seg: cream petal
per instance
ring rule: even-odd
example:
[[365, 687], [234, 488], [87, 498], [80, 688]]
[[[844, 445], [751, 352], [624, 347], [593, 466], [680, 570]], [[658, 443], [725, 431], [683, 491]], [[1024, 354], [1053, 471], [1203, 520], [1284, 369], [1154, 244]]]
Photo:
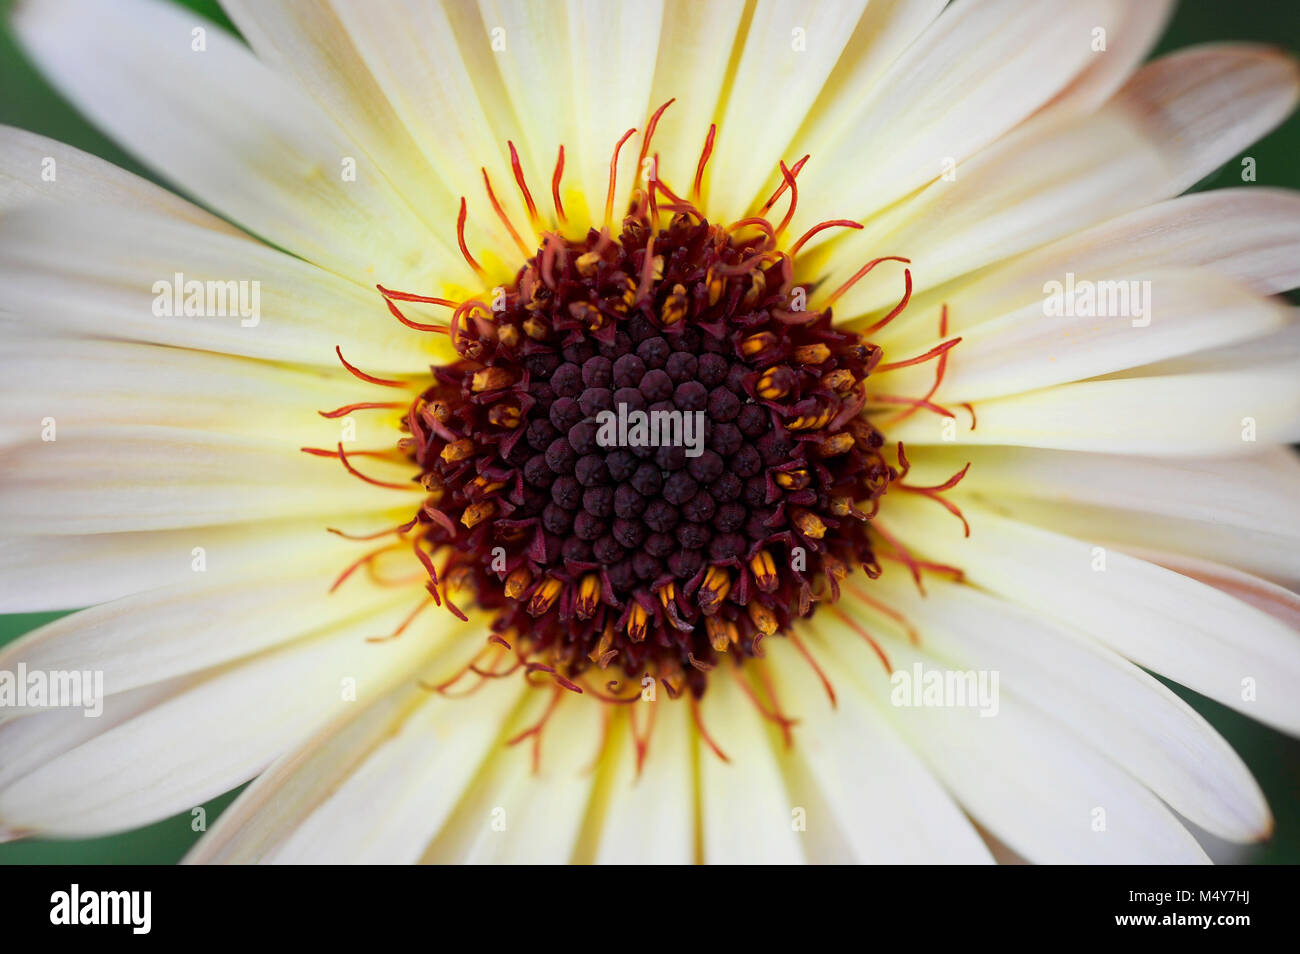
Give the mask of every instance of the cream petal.
[[[0, 613], [36, 612], [83, 607], [193, 580], [198, 573], [232, 576], [264, 562], [288, 560], [328, 542], [322, 518], [280, 520], [149, 532], [47, 535], [0, 537], [0, 574], [9, 585], [0, 598]], [[410, 518], [407, 511], [352, 516], [338, 521], [355, 533], [360, 526], [373, 530], [398, 526]], [[339, 571], [366, 550], [363, 543], [354, 543], [355, 552], [340, 556]]]
[[954, 336], [990, 318], [1043, 302], [1048, 282], [1065, 282], [1069, 273], [1110, 277], [1169, 268], [1205, 267], [1243, 283], [1260, 294], [1273, 295], [1300, 285], [1300, 193], [1268, 188], [1240, 188], [1186, 195], [1148, 206], [914, 296], [906, 316], [883, 329], [874, 338], [890, 350], [932, 343], [935, 322], [928, 317], [937, 315], [941, 304], [948, 304], [948, 332]]
[[1296, 630], [1300, 630], [1300, 596], [1291, 590], [1228, 565], [1175, 553], [1138, 547], [1124, 547], [1125, 551], [1137, 557], [1214, 587], [1284, 622]]
[[[1164, 270], [1112, 273], [1079, 272], [1067, 283], [1057, 283], [1055, 296], [971, 326], [961, 333], [961, 342], [949, 353], [945, 375], [933, 399], [941, 405], [984, 400], [1082, 380], [1200, 352], [1211, 352], [1283, 329], [1292, 312], [1287, 306], [1260, 297], [1234, 281], [1208, 271]], [[926, 393], [935, 373], [932, 363], [893, 370], [878, 378], [881, 389], [898, 394]], [[1082, 288], [1095, 295], [1095, 304], [1084, 308], [1101, 312], [1101, 316], [1074, 316], [1076, 298], [1070, 293]]]
[[1300, 507], [1294, 490], [1300, 483], [1300, 462], [1292, 450], [1274, 447], [1249, 456], [1204, 458], [1154, 457], [992, 446], [959, 448], [934, 446], [912, 450], [909, 484], [923, 486], [939, 484], [970, 462], [970, 470], [958, 487], [957, 494], [974, 494], [1018, 519], [1075, 535], [1125, 544], [1126, 549], [1145, 544], [1155, 548], [1216, 561], [1269, 576], [1300, 580]]
[[863, 95], [855, 89], [856, 110], [839, 122], [839, 128], [823, 149], [814, 153], [800, 192], [809, 209], [795, 233], [823, 218], [865, 218], [944, 174], [948, 161], [959, 165], [1011, 129], [1053, 97], [1098, 57], [1091, 49], [1092, 29], [1113, 20], [1120, 5], [1107, 0], [1084, 0], [1066, 5], [1026, 3], [1021, 0], [961, 0], [952, 4], [895, 61], [887, 73]]
[[660, 178], [680, 196], [690, 188], [710, 124], [720, 119], [725, 103], [725, 85], [729, 64], [738, 40], [743, 42], [741, 28], [747, 8], [746, 0], [717, 0], [705, 4], [692, 0], [665, 0], [659, 47], [650, 99], [654, 109], [673, 98], [676, 102], [660, 117], [650, 150], [661, 157]]
[[664, 12], [662, 0], [645, 0], [630, 4], [611, 4], [598, 0], [566, 0], [569, 48], [573, 55], [569, 102], [562, 107], [571, 112], [576, 121], [572, 163], [587, 199], [592, 222], [602, 222], [613, 150], [626, 131], [635, 127], [639, 133], [621, 149], [617, 166], [617, 187], [613, 215], [616, 227], [627, 207], [633, 181], [640, 175], [637, 166], [638, 150], [650, 112], [661, 104], [649, 101]]
[[[1254, 841], [1268, 836], [1273, 823], [1263, 796], [1244, 763], [1204, 719], [1156, 679], [1067, 626], [967, 586], [927, 579], [925, 597], [919, 597], [911, 581], [889, 573], [870, 585], [870, 595], [904, 615], [927, 653], [960, 670], [997, 672], [1000, 688], [1058, 723], [1140, 781], [1184, 817], [1217, 836], [1234, 841]], [[857, 599], [851, 589], [845, 611], [864, 617], [873, 632], [887, 631], [894, 622]]]
[[882, 524], [916, 553], [961, 568], [970, 582], [1080, 629], [1132, 661], [1276, 728], [1300, 734], [1300, 711], [1294, 703], [1294, 688], [1300, 684], [1300, 639], [1286, 624], [1205, 584], [1119, 552], [1099, 550], [1093, 543], [1019, 523], [971, 502], [962, 506], [971, 527], [971, 538], [963, 540], [960, 525], [930, 501], [892, 500]]
[[[0, 325], [26, 335], [109, 337], [338, 368], [337, 346], [346, 359], [369, 373], [417, 372], [454, 355], [445, 335], [411, 330], [392, 317], [376, 289], [363, 288], [258, 243], [142, 211], [83, 207], [66, 209], [31, 209], [10, 213], [0, 220]], [[186, 302], [201, 286], [205, 294], [199, 310], [218, 314], [186, 315]], [[419, 321], [447, 320], [445, 308], [439, 315], [403, 308], [409, 318]], [[208, 282], [225, 297], [207, 299]]]
[[[333, 446], [341, 438], [365, 447], [394, 446], [414, 393], [365, 384], [342, 369], [296, 368], [212, 353], [126, 342], [79, 338], [13, 338], [0, 341], [0, 356], [9, 372], [0, 383], [0, 397], [10, 417], [0, 423], [0, 443], [15, 443], [39, 434], [52, 418], [56, 440], [60, 428], [81, 428], [151, 426], [208, 431], [307, 446]], [[397, 407], [357, 411], [343, 417], [325, 418], [320, 412], [359, 402], [394, 403]]]
[[765, 864], [802, 863], [806, 858], [806, 846], [796, 828], [798, 806], [790, 800], [773, 747], [775, 743], [756, 708], [721, 666], [700, 703], [700, 726], [728, 758], [724, 762], [697, 732], [697, 753], [701, 838], [705, 864], [761, 863]]
[[[38, 439], [0, 448], [0, 475], [8, 488], [0, 501], [0, 518], [8, 534], [23, 535], [154, 530], [232, 522], [290, 518], [320, 514], [332, 525], [352, 514], [404, 506], [418, 507], [422, 493], [413, 482], [410, 490], [371, 486], [347, 474], [338, 461], [306, 454], [288, 443], [254, 441], [207, 432], [159, 427], [107, 427], [84, 430], [64, 428], [53, 443]], [[410, 467], [361, 457], [354, 466], [381, 480], [410, 483]], [[94, 493], [86, 493], [86, 474], [95, 474]]]
[[44, 764], [170, 698], [197, 681], [196, 677], [190, 676], [151, 685], [105, 698], [101, 714], [88, 718], [83, 708], [67, 707], [47, 710], [23, 717], [0, 722], [0, 749], [5, 755], [4, 763], [0, 763], [0, 790]]
[[548, 715], [553, 696], [550, 691], [529, 692], [502, 737], [509, 741], [546, 720], [539, 737], [540, 750], [534, 770], [533, 736], [497, 749], [423, 857], [427, 861], [450, 863], [554, 864], [568, 862], [575, 854], [592, 794], [595, 772], [603, 746], [599, 705], [588, 698], [557, 689], [562, 694]]
[[[841, 658], [850, 673], [863, 681], [861, 690], [884, 711], [973, 818], [1016, 853], [1034, 863], [1204, 863], [1208, 860], [1196, 841], [1150, 791], [1063, 728], [1043, 718], [1006, 693], [1000, 693], [997, 716], [984, 718], [977, 707], [904, 706], [891, 704], [891, 681], [870, 649], [852, 632], [834, 625], [825, 629], [818, 643], [831, 658]], [[911, 673], [917, 663], [927, 671], [947, 668], [941, 661], [903, 641], [890, 642], [890, 656], [896, 671]]]
[[1182, 192], [1282, 122], [1295, 107], [1300, 96], [1300, 69], [1290, 55], [1271, 47], [1224, 43], [1187, 48], [1160, 58], [1145, 66], [1118, 94], [1117, 102], [1139, 114], [1155, 135], [1175, 146], [1173, 192]]
[[[1091, 63], [1046, 109], [1085, 115], [1099, 107], [1116, 92], [1147, 56], [1165, 30], [1175, 5], [1172, 0], [1144, 0], [1138, 3], [1121, 3], [1110, 11], [1111, 19], [1104, 23], [1099, 20], [1090, 35], [1095, 54]], [[1097, 48], [1099, 40], [1105, 43], [1104, 47]]]
[[[1180, 192], [1277, 125], [1292, 110], [1298, 91], [1296, 68], [1290, 58], [1274, 50], [1246, 45], [1224, 45], [1185, 51], [1144, 66], [1105, 107], [1083, 119], [1049, 109], [958, 166], [951, 181], [938, 180], [866, 222], [865, 229], [850, 233], [824, 232], [808, 244], [807, 275], [826, 275], [823, 287], [834, 290], [868, 260], [887, 253], [911, 258], [918, 287], [925, 290], [955, 277]], [[899, 295], [896, 281], [867, 280], [850, 289], [836, 306], [839, 315], [850, 317], [891, 306]], [[1174, 81], [1180, 70], [1190, 77], [1219, 77], [1223, 85], [1198, 80]]]
[[[12, 20], [17, 37], [57, 87], [120, 142], [183, 189], [252, 232], [315, 263], [363, 282], [381, 280], [421, 292], [437, 279], [469, 281], [473, 275], [455, 250], [454, 237], [428, 230], [359, 145], [330, 120], [302, 91], [280, 78], [233, 37], [189, 11], [150, 0], [123, 0], [110, 11], [91, 0], [55, 0], [19, 6]], [[349, 160], [355, 161], [355, 177], [349, 175]]]
[[[599, 225], [603, 220], [611, 159], [615, 146], [629, 128], [640, 130], [650, 110], [650, 93], [663, 8], [661, 2], [600, 6], [589, 0], [567, 0], [563, 7], [534, 5], [520, 0], [480, 0], [482, 20], [491, 40], [504, 45], [495, 58], [508, 99], [524, 131], [533, 169], [551, 171], [561, 144], [567, 155], [561, 196], [567, 216], [576, 223]], [[620, 151], [618, 167], [619, 196], [615, 198], [615, 215], [623, 211], [636, 169], [638, 137]], [[588, 82], [591, 75], [600, 77], [599, 82]]]
[[100, 203], [141, 209], [228, 234], [240, 234], [233, 227], [177, 196], [94, 155], [26, 130], [0, 124], [0, 210], [6, 212], [32, 202], [48, 202], [71, 205]]
[[[836, 155], [842, 139], [855, 136], [855, 129], [872, 103], [882, 77], [907, 49], [924, 34], [947, 4], [947, 0], [871, 0], [861, 15], [834, 68], [827, 77], [806, 119], [788, 147], [795, 159], [804, 154], [812, 156], [809, 175], [802, 180], [800, 208], [794, 221], [798, 228], [845, 211], [831, 193], [832, 183], [822, 181], [821, 169], [823, 155]], [[771, 177], [774, 186], [782, 181], [779, 174]]]
[[430, 647], [421, 640], [395, 640], [381, 644], [364, 642], [381, 620], [369, 619], [341, 627], [329, 636], [288, 646], [231, 668], [52, 759], [0, 791], [0, 826], [70, 836], [90, 836], [129, 829], [187, 810], [246, 781], [334, 715], [357, 702], [347, 701], [349, 680], [355, 680], [357, 700], [377, 697], [411, 672]]
[[423, 850], [447, 818], [481, 765], [504, 744], [500, 734], [504, 721], [525, 690], [522, 680], [497, 680], [468, 698], [427, 697], [419, 708], [391, 729], [391, 734], [361, 756], [346, 777], [326, 792], [326, 797], [262, 860], [288, 864], [337, 863], [403, 864], [417, 862]]
[[1250, 443], [1277, 444], [1300, 440], [1300, 395], [1294, 386], [1300, 362], [1288, 359], [1271, 362], [1260, 361], [1225, 370], [1077, 382], [975, 404], [973, 411], [957, 408], [958, 419], [944, 418], [925, 412], [886, 428], [891, 438], [910, 445], [955, 442], [959, 444], [997, 444], [1147, 455], [1198, 456], [1240, 454], [1250, 450]]
[[[727, 99], [721, 113], [715, 150], [709, 165], [705, 198], [709, 216], [726, 221], [740, 219], [751, 206], [765, 199], [764, 185], [780, 175], [777, 164], [783, 157], [789, 166], [799, 157], [785, 155], [783, 151], [811, 110], [868, 4], [862, 0], [756, 0], [728, 85]], [[680, 81], [689, 84], [689, 74]], [[689, 86], [681, 91], [689, 96]]]
[[[379, 586], [361, 574], [331, 594], [330, 585], [359, 554], [339, 544], [318, 540], [312, 546], [301, 540], [296, 551], [271, 560], [270, 554], [232, 572], [190, 573], [191, 579], [94, 606], [39, 627], [0, 650], [0, 667], [13, 672], [20, 663], [30, 671], [76, 671], [92, 669], [103, 674], [103, 692], [111, 695], [230, 662], [333, 626], [340, 621], [375, 617], [395, 606], [408, 613], [430, 599], [417, 578], [399, 589]], [[420, 639], [461, 624], [447, 612], [430, 607], [419, 618]], [[379, 638], [393, 631], [377, 624], [369, 636]], [[402, 555], [416, 571], [407, 575], [418, 577], [420, 569], [412, 554]], [[6, 715], [22, 716], [26, 710], [6, 707]]]
[[267, 769], [260, 773], [208, 829], [183, 860], [187, 864], [250, 864], [262, 861], [338, 786], [344, 784], [363, 758], [398, 728], [422, 689], [401, 687], [340, 713], [312, 733], [304, 742], [279, 756]]
[[[514, 276], [515, 266], [498, 272], [499, 262], [517, 262], [519, 255], [505, 228], [488, 208], [480, 168], [486, 168], [495, 184], [494, 192], [518, 229], [529, 235], [527, 215], [512, 183], [506, 140], [521, 137], [496, 75], [497, 69], [476, 9], [471, 5], [401, 1], [368, 6], [348, 1], [318, 4], [240, 4], [235, 18], [260, 54], [298, 77], [357, 136], [360, 129], [384, 158], [396, 185], [418, 189], [409, 199], [433, 230], [449, 235], [458, 214], [458, 198], [464, 195], [473, 211], [466, 223], [466, 240], [478, 260], [502, 280]], [[533, 189], [545, 184], [534, 169]]]
[[835, 690], [834, 704], [811, 667], [786, 640], [770, 640], [763, 645], [768, 659], [762, 666], [772, 675], [785, 715], [799, 720], [793, 731], [793, 745], [779, 750], [793, 802], [807, 807], [806, 828], [810, 860], [821, 863], [833, 861], [879, 864], [986, 864], [993, 860], [983, 840], [935, 777], [872, 706], [843, 683], [836, 671], [825, 673]]
[[[689, 864], [695, 860], [696, 848], [694, 741], [686, 702], [657, 697], [655, 702], [640, 701], [629, 707], [618, 706], [603, 759], [605, 774], [597, 785], [590, 861], [602, 864]], [[638, 772], [636, 739], [649, 731], [649, 740], [643, 764]], [[637, 719], [635, 731], [629, 720]], [[577, 861], [589, 860], [581, 853]]]

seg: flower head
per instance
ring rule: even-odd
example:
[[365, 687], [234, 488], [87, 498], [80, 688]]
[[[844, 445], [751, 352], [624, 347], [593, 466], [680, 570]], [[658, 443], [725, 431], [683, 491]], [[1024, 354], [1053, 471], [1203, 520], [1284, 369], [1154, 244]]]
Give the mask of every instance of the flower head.
[[162, 818], [255, 779], [195, 850], [195, 860], [991, 860], [990, 841], [1032, 860], [1205, 860], [1183, 820], [1233, 841], [1265, 838], [1272, 818], [1248, 770], [1220, 737], [1148, 670], [1295, 733], [1297, 464], [1284, 444], [1300, 437], [1293, 316], [1271, 296], [1299, 284], [1300, 200], [1254, 187], [1175, 197], [1286, 117], [1299, 89], [1290, 58], [1249, 45], [1195, 49], [1139, 66], [1164, 24], [1168, 4], [1007, 0], [663, 3], [228, 3], [240, 39], [156, 0], [18, 3], [13, 24], [31, 56], [76, 104], [207, 211], [67, 147], [15, 129], [0, 130], [0, 299], [13, 417], [0, 448], [7, 611], [84, 608], [3, 649], [0, 671], [101, 674], [103, 720], [26, 693], [0, 725], [0, 832], [10, 836], [114, 832]]

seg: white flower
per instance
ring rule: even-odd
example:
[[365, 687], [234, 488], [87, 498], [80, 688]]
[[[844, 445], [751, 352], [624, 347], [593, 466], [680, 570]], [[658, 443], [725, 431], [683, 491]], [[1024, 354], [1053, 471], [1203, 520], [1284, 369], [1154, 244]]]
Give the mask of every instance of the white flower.
[[[19, 2], [18, 38], [45, 72], [89, 118], [215, 216], [96, 158], [18, 129], [0, 130], [1, 568], [7, 613], [89, 606], [0, 651], [0, 672], [103, 672], [99, 719], [77, 708], [13, 707], [0, 718], [0, 832], [85, 837], [184, 812], [253, 778], [191, 855], [201, 861], [988, 861], [990, 835], [1029, 861], [1188, 862], [1206, 860], [1186, 821], [1232, 842], [1267, 836], [1272, 818], [1249, 770], [1206, 722], [1147, 671], [1290, 733], [1300, 731], [1300, 470], [1285, 444], [1300, 437], [1300, 365], [1291, 310], [1269, 296], [1300, 285], [1300, 198], [1250, 186], [1175, 197], [1276, 125], [1298, 96], [1295, 64], [1274, 51], [1234, 44], [1188, 50], [1140, 67], [1169, 13], [1166, 2], [959, 0], [226, 3], [248, 46], [176, 7], [144, 0]], [[428, 576], [411, 552], [437, 536], [359, 543], [324, 529], [365, 536], [410, 520], [439, 485], [394, 446], [431, 366], [455, 360], [451, 336], [415, 330], [408, 322], [445, 325], [448, 311], [374, 288], [484, 305], [461, 325], [486, 327], [496, 288], [523, 308], [515, 280], [550, 232], [576, 244], [639, 197], [691, 200], [716, 225], [763, 212], [813, 314], [833, 300], [836, 325], [868, 336], [884, 352], [866, 384], [830, 385], [808, 358], [800, 380], [865, 400], [895, 470], [867, 528], [885, 572], [872, 580], [859, 568], [829, 601], [828, 563], [819, 563], [814, 613], [751, 653], [754, 634], [778, 623], [753, 590], [764, 570], [743, 562], [695, 584], [730, 597], [710, 674], [683, 673], [676, 658], [654, 656], [659, 692], [599, 668], [533, 668], [528, 679], [480, 677], [530, 661], [531, 634], [486, 643], [495, 612], [476, 609], [472, 567], [436, 587], [469, 621], [425, 603]], [[598, 583], [528, 579], [533, 607], [581, 633], [572, 603], [601, 593]], [[670, 623], [653, 602], [609, 627], [620, 657], [648, 651]], [[823, 499], [790, 507], [790, 539], [813, 549], [848, 532], [820, 521], [846, 512]], [[710, 270], [698, 292], [739, 295], [762, 280]], [[343, 463], [397, 489], [363, 482], [304, 447], [338, 448]], [[628, 306], [661, 289], [649, 264]], [[683, 577], [662, 604], [700, 598]], [[777, 562], [781, 599], [803, 579]]]

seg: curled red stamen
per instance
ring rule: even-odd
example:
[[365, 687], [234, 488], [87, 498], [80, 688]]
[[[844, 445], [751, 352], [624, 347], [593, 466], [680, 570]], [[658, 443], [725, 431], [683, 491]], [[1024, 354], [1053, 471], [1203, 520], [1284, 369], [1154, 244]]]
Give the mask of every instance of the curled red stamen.
[[371, 637], [366, 638], [366, 642], [385, 642], [400, 637], [424, 608], [431, 604], [433, 600], [427, 599], [423, 599], [393, 631], [393, 632], [385, 636]]
[[796, 178], [782, 160], [778, 163], [783, 176], [791, 192], [791, 200], [785, 215], [775, 230], [776, 235], [782, 235], [793, 217], [797, 207], [798, 199], [798, 191]]
[[470, 253], [465, 240], [465, 228], [467, 217], [467, 206], [466, 199], [462, 196], [460, 200], [460, 205], [457, 222], [457, 234], [458, 244], [462, 255], [478, 277], [486, 279], [486, 272]]
[[730, 759], [714, 740], [705, 728], [703, 724], [699, 710], [699, 704], [697, 698], [692, 693], [687, 696], [693, 722], [701, 738], [717, 757], [728, 764]]
[[854, 619], [846, 613], [838, 606], [833, 606], [832, 611], [837, 615], [865, 640], [881, 662], [887, 674], [892, 674], [894, 670], [889, 658], [883, 649], [866, 628], [862, 626], [860, 622]]
[[842, 219], [823, 221], [812, 227], [797, 240], [787, 253], [793, 259], [806, 243], [814, 236], [822, 231], [835, 227], [841, 227], [859, 230], [863, 228], [862, 224], [852, 220]]
[[[781, 197], [789, 186], [789, 182], [783, 174], [781, 183], [759, 211], [759, 216], [765, 216]], [[796, 178], [811, 156], [806, 154], [790, 169], [790, 175]]]
[[[675, 96], [662, 104], [652, 115], [647, 123], [646, 130], [638, 157], [638, 174], [643, 167], [644, 161], [648, 154], [651, 143], [661, 117], [668, 107], [675, 103]], [[651, 178], [657, 178], [658, 160], [656, 156], [654, 165], [655, 175]]]
[[710, 157], [713, 151], [716, 133], [716, 124], [711, 124], [709, 128], [697, 167], [690, 195], [693, 201], [698, 200], [701, 195], [703, 177]]
[[435, 325], [417, 322], [407, 318], [400, 310], [392, 299], [385, 295], [384, 300], [389, 311], [400, 323], [417, 331], [448, 334], [449, 330], [448, 326], [440, 324]]
[[416, 489], [415, 485], [411, 482], [403, 483], [398, 483], [383, 481], [367, 476], [356, 469], [350, 462], [342, 444], [340, 441], [337, 446], [337, 455], [344, 468], [352, 475], [372, 485], [384, 488], [410, 491]]
[[407, 389], [412, 386], [407, 382], [399, 380], [378, 378], [361, 371], [343, 357], [340, 346], [336, 345], [336, 353], [340, 361], [348, 372], [359, 379], [368, 383], [389, 387]]
[[508, 141], [508, 145], [511, 159], [511, 164], [515, 179], [525, 203], [531, 223], [536, 229], [539, 220], [536, 206], [527, 185], [517, 151], [513, 142]]
[[[829, 307], [859, 281], [868, 274], [877, 266], [886, 261], [894, 261], [905, 264], [911, 264], [910, 259], [897, 256], [884, 256], [870, 261], [863, 266], [849, 279], [838, 288], [827, 298], [826, 305]], [[877, 325], [863, 333], [869, 333], [882, 325]], [[910, 290], [910, 275], [906, 281]]]
[[565, 160], [564, 146], [560, 144], [557, 159], [552, 178], [552, 197], [558, 221], [561, 225], [568, 222], [562, 204], [560, 194], [560, 185], [564, 168]]
[[459, 303], [450, 299], [418, 295], [411, 293], [396, 291], [377, 284], [376, 287], [385, 298], [410, 302], [432, 304], [455, 308]]
[[340, 418], [359, 410], [382, 409], [392, 409], [404, 407], [402, 402], [359, 402], [353, 404], [345, 405], [330, 411], [317, 411], [320, 416], [329, 419]]
[[905, 367], [917, 365], [938, 357], [946, 353], [963, 340], [960, 336], [942, 343], [922, 354], [912, 358], [878, 365], [873, 372], [879, 373]]
[[808, 663], [821, 682], [827, 694], [833, 709], [837, 707], [837, 697], [832, 684], [811, 653], [799, 638], [797, 634], [791, 633], [789, 637], [796, 648]]
[[488, 199], [494, 211], [512, 238], [523, 257], [527, 259], [531, 256], [531, 252], [515, 228], [496, 197], [491, 182], [490, 177], [485, 167], [480, 167]]
[[617, 167], [619, 155], [622, 147], [629, 138], [637, 132], [636, 128], [630, 128], [616, 144], [610, 161], [608, 187], [605, 206], [604, 220], [606, 227], [611, 226], [617, 178]]

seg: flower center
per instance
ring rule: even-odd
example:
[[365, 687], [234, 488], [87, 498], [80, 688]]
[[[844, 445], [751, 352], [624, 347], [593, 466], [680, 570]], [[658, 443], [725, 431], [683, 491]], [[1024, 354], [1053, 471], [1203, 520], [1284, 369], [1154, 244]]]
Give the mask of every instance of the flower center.
[[[437, 574], [471, 588], [477, 605], [494, 613], [498, 637], [570, 687], [588, 669], [616, 667], [634, 679], [648, 673], [674, 694], [688, 688], [698, 697], [721, 654], [757, 655], [759, 643], [839, 594], [839, 582], [855, 565], [874, 577], [880, 570], [865, 525], [895, 473], [882, 456], [883, 435], [864, 418], [864, 380], [880, 360], [879, 348], [832, 326], [830, 309], [806, 311], [809, 287], [795, 281], [792, 256], [777, 248], [779, 229], [758, 218], [719, 228], [682, 200], [657, 208], [640, 192], [617, 237], [594, 229], [578, 242], [548, 233], [545, 244], [487, 304], [459, 310], [450, 332], [461, 360], [437, 369], [407, 416], [410, 437], [403, 443], [431, 495], [415, 523], [430, 552], [451, 554], [430, 583], [435, 595]], [[666, 227], [657, 226], [664, 208], [674, 214]]]

